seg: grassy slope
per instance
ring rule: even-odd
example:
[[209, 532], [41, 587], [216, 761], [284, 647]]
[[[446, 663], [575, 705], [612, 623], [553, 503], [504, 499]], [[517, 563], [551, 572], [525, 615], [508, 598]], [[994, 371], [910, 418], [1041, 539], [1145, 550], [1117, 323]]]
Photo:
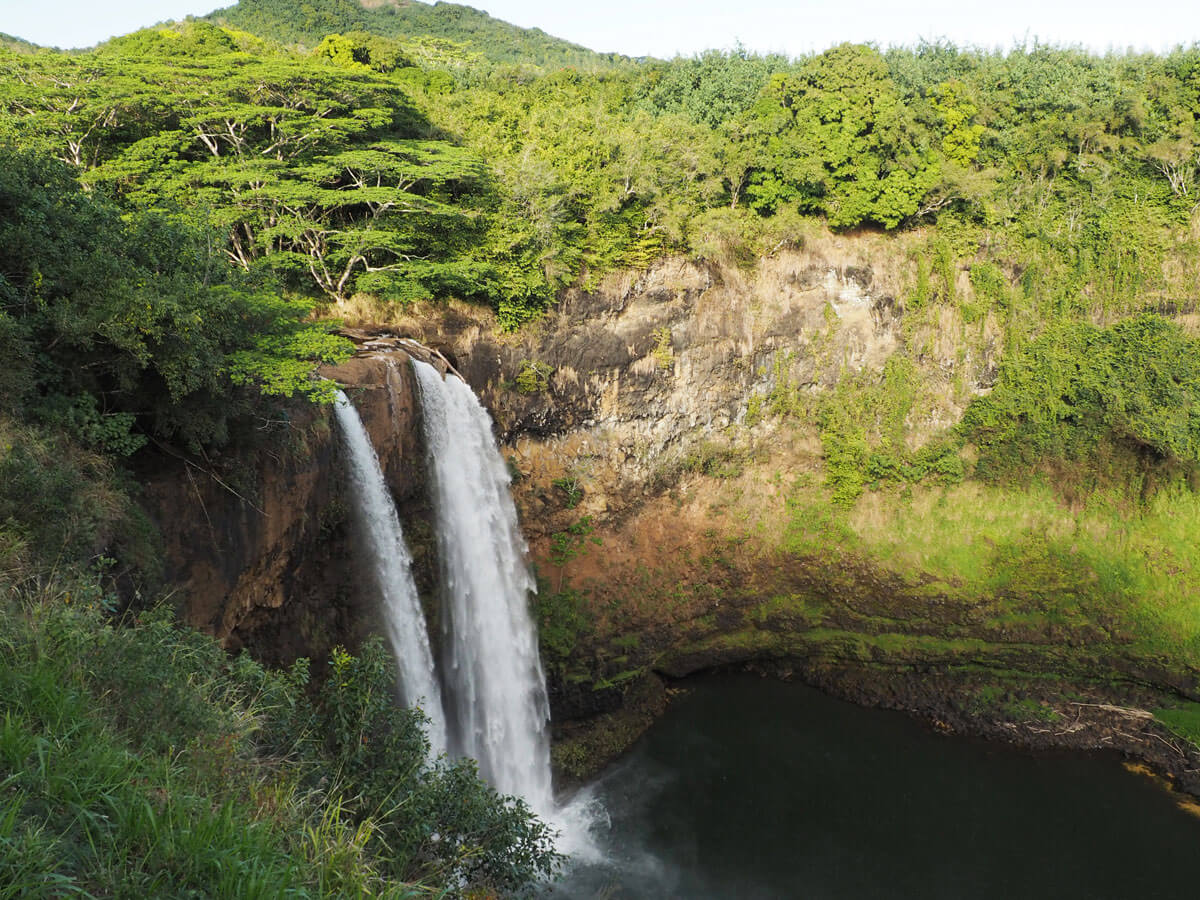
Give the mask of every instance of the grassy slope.
[[212, 638], [175, 624], [173, 610], [164, 606], [115, 623], [108, 612], [115, 601], [90, 578], [50, 576], [13, 584], [0, 601], [0, 898], [82, 896], [195, 896], [241, 898], [511, 895], [553, 871], [557, 859], [543, 825], [532, 823], [523, 805], [500, 797], [477, 778], [474, 763], [429, 762], [421, 715], [394, 705], [396, 675], [390, 652], [378, 641], [367, 642], [358, 658], [335, 649], [330, 678], [318, 691], [306, 691], [307, 668], [300, 664], [287, 673], [272, 673], [243, 656], [232, 660]]
[[[330, 820], [333, 830], [321, 835], [309, 825], [319, 813], [319, 800], [283, 769], [254, 759], [253, 734], [259, 709], [247, 682], [221, 674], [221, 651], [207, 638], [175, 631], [160, 617], [142, 627], [115, 632], [106, 626], [97, 605], [103, 597], [52, 583], [43, 585], [27, 606], [7, 609], [0, 647], [0, 683], [4, 699], [0, 736], [0, 782], [5, 788], [0, 814], [0, 897], [63, 896], [74, 893], [131, 895], [194, 890], [218, 897], [271, 897], [322, 893], [324, 877], [355, 870], [353, 836], [344, 821]], [[324, 870], [317, 856], [345, 854]], [[89, 668], [103, 659], [105, 669]]]
[[6, 33], [0, 32], [0, 47], [16, 52], [33, 52], [40, 48], [35, 44], [18, 37]]

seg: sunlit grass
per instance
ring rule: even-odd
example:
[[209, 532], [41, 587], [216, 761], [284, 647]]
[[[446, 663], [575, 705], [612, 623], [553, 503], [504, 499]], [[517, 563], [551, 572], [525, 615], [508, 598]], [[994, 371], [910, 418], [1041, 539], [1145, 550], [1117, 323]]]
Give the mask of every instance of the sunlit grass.
[[826, 489], [814, 479], [792, 485], [780, 548], [797, 555], [822, 554], [834, 561], [843, 554], [874, 562], [954, 604], [988, 605], [992, 621], [1033, 626], [1094, 626], [1109, 633], [1113, 641], [1139, 653], [1194, 666], [1200, 663], [1200, 540], [1200, 497], [1183, 488], [1161, 490], [1145, 507], [1117, 494], [1091, 496], [1084, 504], [1067, 505], [1051, 485], [1036, 482], [1026, 489], [992, 486], [973, 481], [956, 485], [867, 492], [845, 513], [829, 502]]
[[1175, 734], [1200, 748], [1200, 703], [1188, 703], [1172, 708], [1167, 708], [1154, 710], [1155, 717], [1169, 728]]

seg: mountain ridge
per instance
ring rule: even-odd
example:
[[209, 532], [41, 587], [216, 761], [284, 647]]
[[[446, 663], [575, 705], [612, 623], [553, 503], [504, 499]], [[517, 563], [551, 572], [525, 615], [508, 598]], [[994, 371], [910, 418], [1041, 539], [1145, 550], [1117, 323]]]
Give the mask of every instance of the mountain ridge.
[[627, 59], [617, 54], [604, 54], [553, 36], [537, 28], [521, 28], [470, 6], [443, 2], [429, 4], [409, 0], [242, 0], [237, 4], [209, 13], [204, 19], [291, 44], [314, 46], [327, 34], [357, 30], [395, 38], [433, 37], [470, 44], [492, 63], [509, 64], [529, 63], [546, 67], [596, 68], [614, 64]]

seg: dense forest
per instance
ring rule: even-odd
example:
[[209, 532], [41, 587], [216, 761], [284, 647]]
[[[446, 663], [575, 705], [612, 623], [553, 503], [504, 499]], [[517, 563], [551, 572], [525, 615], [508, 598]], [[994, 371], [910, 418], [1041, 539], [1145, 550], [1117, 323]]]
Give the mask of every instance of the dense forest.
[[[1200, 285], [1200, 52], [1100, 55], [1034, 43], [999, 53], [935, 43], [888, 50], [848, 43], [802, 59], [721, 50], [667, 61], [607, 57], [453, 4], [245, 1], [205, 18], [139, 31], [80, 53], [57, 53], [0, 36], [0, 470], [1, 695], [0, 897], [208, 890], [222, 896], [439, 896], [439, 889], [517, 892], [558, 866], [546, 828], [517, 800], [495, 796], [465, 763], [427, 763], [419, 713], [390, 708], [390, 663], [378, 645], [331, 660], [328, 682], [309, 686], [304, 664], [281, 674], [222, 654], [210, 640], [171, 622], [154, 533], [136, 503], [139, 460], [163, 452], [214, 464], [278, 439], [290, 404], [331, 399], [314, 368], [351, 352], [335, 330], [344, 319], [376, 321], [453, 298], [489, 308], [506, 331], [536, 323], [564, 290], [674, 254], [736, 269], [829, 232], [882, 235], [910, 279], [903, 302], [910, 341], [879, 384], [848, 374], [829, 403], [790, 393], [784, 379], [752, 414], [798, 418], [819, 435], [833, 507], [914, 483], [1026, 486], [1048, 476], [1061, 492], [1096, 489], [1113, 499], [1106, 516], [1163, 515], [1163, 498], [1182, 496], [1192, 510], [1200, 467], [1200, 346], [1193, 335]], [[992, 392], [965, 400], [963, 420], [918, 446], [906, 432], [905, 413], [920, 403], [921, 329], [947, 314], [969, 343], [990, 323], [1004, 350]], [[1200, 630], [1180, 611], [1158, 612], [1140, 634], [1162, 656], [1200, 648]], [[1177, 566], [1200, 564], [1192, 550], [1155, 546]], [[157, 683], [169, 702], [146, 709], [139, 688]], [[1113, 592], [1132, 591], [1126, 574], [1113, 573]]]

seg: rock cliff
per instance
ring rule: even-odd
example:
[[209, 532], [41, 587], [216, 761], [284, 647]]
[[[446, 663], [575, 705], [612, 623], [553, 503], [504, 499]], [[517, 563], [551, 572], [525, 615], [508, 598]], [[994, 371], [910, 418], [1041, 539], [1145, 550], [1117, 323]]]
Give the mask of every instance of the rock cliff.
[[[1200, 698], [1200, 676], [1125, 653], [1134, 637], [1101, 615], [1082, 621], [1046, 616], [1041, 594], [988, 596], [959, 580], [928, 575], [919, 559], [898, 565], [864, 552], [853, 531], [884, 533], [889, 553], [904, 555], [889, 500], [868, 495], [850, 514], [831, 515], [824, 487], [826, 450], [816, 414], [849, 378], [864, 386], [886, 381], [889, 361], [901, 354], [915, 366], [922, 393], [901, 424], [914, 447], [956, 422], [970, 399], [993, 383], [1003, 328], [991, 319], [968, 322], [953, 305], [911, 316], [901, 303], [909, 261], [865, 236], [838, 237], [762, 260], [752, 271], [673, 259], [570, 291], [551, 315], [514, 335], [500, 334], [486, 312], [461, 304], [429, 308], [354, 334], [363, 352], [329, 375], [346, 384], [381, 456], [416, 557], [419, 587], [429, 600], [434, 590], [430, 521], [411, 371], [396, 360], [405, 336], [440, 351], [489, 406], [514, 476], [514, 492], [541, 581], [538, 603], [562, 771], [581, 774], [628, 744], [665, 704], [664, 679], [718, 666], [749, 665], [802, 677], [859, 700], [917, 710], [959, 729], [999, 729], [1005, 706], [978, 706], [998, 681], [1010, 685], [1012, 710], [1036, 709], [1042, 718], [1006, 722], [1006, 736], [1035, 744], [1120, 747], [1141, 755], [1162, 736], [1146, 715], [1127, 721], [1107, 711], [1115, 698], [1141, 709], [1158, 690]], [[343, 501], [337, 443], [323, 414], [309, 412], [299, 451], [256, 461], [254, 497], [239, 498], [201, 471], [150, 489], [187, 593], [188, 616], [226, 641], [281, 663], [301, 654], [321, 659], [333, 643], [353, 643], [374, 626], [374, 610], [354, 574], [353, 530]], [[906, 487], [902, 505], [913, 522], [947, 496]], [[1030, 670], [1073, 681], [1070, 691], [1044, 690], [1020, 680]], [[1036, 724], [1069, 713], [1080, 726], [1051, 739]], [[1162, 770], [1186, 772], [1193, 762], [1183, 750], [1155, 761]], [[980, 498], [965, 484], [951, 500], [968, 507]]]
[[[173, 459], [147, 484], [142, 501], [162, 531], [170, 577], [179, 594], [184, 620], [217, 636], [231, 651], [246, 647], [259, 659], [283, 665], [305, 655], [320, 665], [335, 644], [354, 646], [379, 625], [371, 589], [365, 586], [355, 548], [355, 523], [346, 499], [342, 450], [329, 409], [295, 407], [280, 440], [268, 436], [249, 451], [233, 454], [231, 459], [205, 461]], [[411, 370], [394, 351], [365, 348], [359, 355], [322, 373], [344, 385], [372, 438], [393, 494], [403, 508], [423, 596], [432, 597], [434, 570], [418, 406]]]
[[[815, 395], [832, 387], [846, 372], [878, 374], [900, 344], [902, 274], [898, 265], [872, 267], [871, 244], [863, 239], [831, 239], [828, 248], [782, 252], [751, 271], [666, 259], [645, 272], [614, 275], [594, 289], [572, 289], [552, 315], [515, 336], [498, 336], [487, 317], [467, 306], [428, 310], [397, 323], [396, 328], [445, 352], [485, 401], [525, 481], [517, 489], [534, 539], [559, 523], [543, 519], [555, 507], [538, 496], [556, 479], [586, 484], [581, 512], [602, 517], [619, 516], [663, 487], [670, 469], [684, 463], [697, 443], [744, 443], [771, 430], [768, 424], [755, 431], [755, 413], [785, 388]], [[967, 397], [994, 377], [994, 335], [968, 349], [934, 334], [928, 367], [933, 380], [964, 383]], [[962, 399], [947, 389], [938, 407], [925, 412], [924, 427], [934, 431], [959, 418]]]
[[[930, 575], [889, 522], [917, 523], [938, 504], [978, 505], [986, 498], [972, 482], [947, 492], [917, 486], [863, 498], [851, 512], [829, 508], [827, 450], [818, 418], [847, 380], [866, 388], [886, 382], [889, 360], [901, 355], [914, 366], [921, 396], [901, 423], [911, 450], [958, 421], [967, 402], [994, 383], [1003, 327], [990, 319], [967, 321], [971, 286], [960, 278], [961, 302], [909, 316], [902, 302], [909, 262], [861, 235], [779, 253], [751, 271], [673, 260], [569, 292], [553, 315], [518, 335], [498, 336], [491, 322], [466, 306], [423, 311], [395, 327], [444, 351], [490, 406], [516, 478], [514, 490], [543, 584], [539, 602], [562, 769], [582, 773], [632, 740], [665, 702], [661, 681], [711, 667], [752, 665], [804, 678], [855, 699], [920, 711], [954, 728], [1004, 735], [1034, 745], [1118, 747], [1146, 757], [1165, 735], [1144, 709], [1165, 695], [1200, 697], [1200, 674], [1130, 652], [1136, 636], [1101, 612], [1083, 619], [1057, 616], [1036, 579], [993, 595], [959, 579]], [[1183, 774], [1195, 768], [1186, 751], [1163, 750], [1154, 761], [1164, 770]], [[1142, 712], [1133, 719], [1080, 712], [1110, 708], [1114, 699]], [[862, 532], [875, 533], [890, 559], [863, 550]], [[1076, 724], [1050, 737], [1042, 722], [1069, 718]], [[997, 683], [1006, 684], [1003, 703], [990, 701]], [[1029, 671], [1047, 676], [1042, 686], [1028, 683]]]

